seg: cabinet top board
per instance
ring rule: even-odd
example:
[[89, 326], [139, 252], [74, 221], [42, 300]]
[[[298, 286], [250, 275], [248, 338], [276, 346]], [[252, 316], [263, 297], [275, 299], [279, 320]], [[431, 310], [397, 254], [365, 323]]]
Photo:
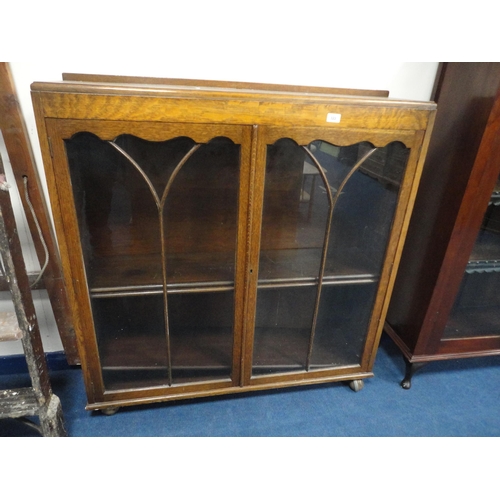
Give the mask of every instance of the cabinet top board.
[[197, 80], [130, 77], [96, 75], [64, 74], [61, 82], [34, 82], [31, 87], [34, 100], [39, 98], [43, 117], [48, 118], [174, 122], [227, 123], [245, 125], [306, 126], [368, 129], [423, 130], [427, 128], [430, 116], [437, 108], [434, 102], [393, 99], [388, 97], [388, 92], [382, 90], [336, 89], [287, 85]]

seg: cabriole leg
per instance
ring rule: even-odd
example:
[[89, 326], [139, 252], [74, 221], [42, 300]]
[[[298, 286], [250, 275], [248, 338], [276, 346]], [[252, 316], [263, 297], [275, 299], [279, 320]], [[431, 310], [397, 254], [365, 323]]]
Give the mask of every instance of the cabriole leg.
[[407, 390], [411, 388], [411, 381], [413, 376], [420, 368], [426, 364], [425, 362], [420, 362], [414, 363], [410, 362], [407, 358], [404, 358], [406, 368], [405, 372], [405, 376], [401, 383], [402, 388]]

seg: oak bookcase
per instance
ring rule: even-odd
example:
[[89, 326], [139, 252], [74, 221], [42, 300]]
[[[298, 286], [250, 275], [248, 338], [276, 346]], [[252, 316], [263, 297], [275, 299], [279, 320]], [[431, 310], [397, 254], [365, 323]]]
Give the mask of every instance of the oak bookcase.
[[220, 82], [109, 77], [94, 75], [65, 75], [62, 82], [32, 84], [32, 95], [67, 290], [72, 309], [88, 400], [87, 409], [113, 413], [119, 406], [344, 380], [357, 392], [370, 377], [436, 110], [433, 103], [389, 99], [386, 92], [314, 88]]

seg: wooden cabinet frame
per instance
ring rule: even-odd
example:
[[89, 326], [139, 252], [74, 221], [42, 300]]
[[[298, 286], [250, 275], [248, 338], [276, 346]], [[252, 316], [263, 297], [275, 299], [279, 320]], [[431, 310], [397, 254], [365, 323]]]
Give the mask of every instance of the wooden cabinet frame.
[[[386, 320], [386, 331], [400, 349], [406, 362], [406, 373], [401, 385], [409, 390], [414, 372], [428, 362], [500, 354], [500, 336], [492, 324], [486, 332], [475, 322], [468, 332], [452, 332], [448, 329], [454, 319], [453, 312], [466, 276], [471, 272], [478, 276], [472, 268], [478, 259], [472, 253], [489, 203], [500, 174], [499, 124], [500, 108], [500, 63], [442, 63], [436, 81], [435, 96], [438, 106], [435, 124], [401, 262]], [[484, 261], [491, 275], [498, 275], [491, 262]], [[482, 289], [477, 294], [478, 308]], [[491, 305], [491, 318], [496, 315]]]
[[[414, 199], [435, 111], [435, 104], [389, 100], [378, 93], [362, 97], [285, 89], [237, 88], [206, 84], [202, 87], [163, 81], [150, 81], [145, 86], [137, 78], [123, 84], [113, 77], [70, 76], [81, 80], [58, 83], [36, 83], [32, 85], [32, 94], [67, 288], [72, 306], [88, 400], [88, 409], [107, 409], [133, 404], [343, 380], [359, 381], [372, 375], [372, 369]], [[125, 133], [150, 141], [161, 141], [185, 135], [200, 144], [221, 135], [240, 145], [240, 162], [234, 292], [234, 315], [231, 380], [216, 380], [121, 390], [105, 389], [90, 302], [88, 278], [86, 274], [64, 141], [80, 131], [89, 132], [108, 142]], [[399, 192], [365, 344], [360, 363], [315, 370], [252, 376], [252, 363], [259, 268], [259, 253], [265, 177], [266, 147], [285, 137], [302, 146], [318, 139], [341, 147], [365, 141], [378, 148], [399, 141], [411, 150]], [[327, 122], [329, 112], [341, 116], [340, 123]]]

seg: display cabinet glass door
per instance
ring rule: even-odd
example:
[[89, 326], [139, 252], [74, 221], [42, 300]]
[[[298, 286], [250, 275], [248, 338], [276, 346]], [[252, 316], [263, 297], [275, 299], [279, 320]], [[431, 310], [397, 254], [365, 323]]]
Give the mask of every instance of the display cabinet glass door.
[[114, 390], [176, 385], [189, 382], [230, 380], [233, 376], [235, 313], [235, 283], [242, 146], [227, 137], [215, 136], [205, 142], [197, 142], [187, 135], [152, 141], [123, 133], [111, 140], [103, 140], [93, 133], [82, 132], [65, 141], [88, 285], [98, 353], [105, 390]]
[[456, 339], [490, 336], [500, 336], [500, 194], [500, 177], [490, 198], [490, 199], [473, 249], [443, 335], [443, 339]]
[[290, 138], [284, 137], [266, 144], [266, 157], [252, 369], [252, 377], [359, 365], [365, 344], [401, 184], [410, 150], [400, 142], [392, 142], [382, 147], [375, 147], [366, 141], [344, 146], [322, 140], [316, 140], [300, 145]]

